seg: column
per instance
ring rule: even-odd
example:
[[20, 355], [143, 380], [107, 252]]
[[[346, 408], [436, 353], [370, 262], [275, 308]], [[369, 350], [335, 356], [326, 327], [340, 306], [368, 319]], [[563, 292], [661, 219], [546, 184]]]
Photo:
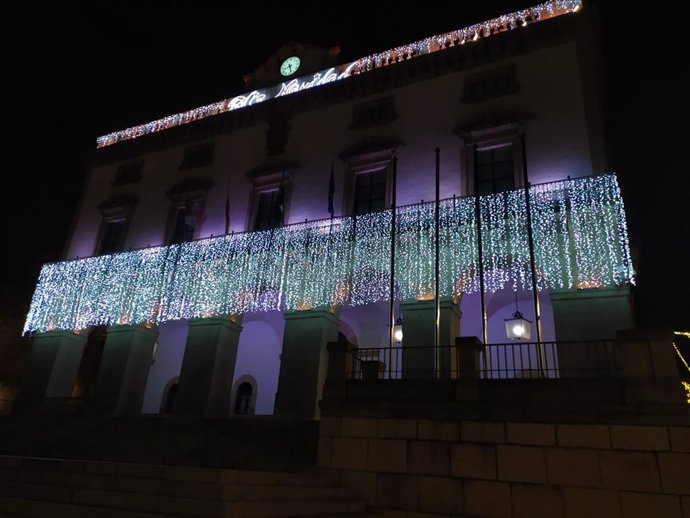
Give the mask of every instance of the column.
[[616, 331], [634, 328], [630, 296], [630, 288], [625, 287], [594, 288], [579, 290], [551, 290], [550, 297], [553, 309], [556, 339], [560, 341], [583, 340], [616, 339]]
[[550, 299], [552, 304], [558, 355], [558, 366], [561, 377], [579, 377], [596, 375], [594, 366], [606, 368], [614, 361], [615, 351], [612, 343], [609, 348], [604, 344], [593, 344], [597, 340], [615, 340], [617, 331], [634, 328], [629, 287], [611, 287], [576, 290], [555, 290], [550, 292]]
[[70, 398], [86, 342], [87, 332], [84, 330], [78, 334], [72, 331], [54, 331], [36, 334], [34, 337], [26, 371], [18, 394], [13, 409], [18, 411], [35, 409], [40, 405], [44, 398]]
[[440, 316], [439, 343], [441, 347], [440, 368], [440, 378], [457, 378], [459, 366], [457, 354], [457, 349], [455, 346], [456, 340], [460, 335], [460, 327], [461, 313], [458, 304], [455, 300], [448, 298], [440, 299]]
[[140, 414], [146, 384], [153, 357], [153, 353], [158, 334], [157, 328], [149, 324], [144, 325], [116, 325], [108, 328], [97, 378], [87, 408], [89, 412], [104, 413], [119, 416], [131, 416]]
[[[436, 352], [434, 348], [435, 316], [435, 305], [434, 300], [424, 300], [422, 301], [407, 302], [401, 304], [403, 315], [402, 366], [402, 377], [407, 379], [414, 378], [432, 378], [436, 376]], [[439, 365], [440, 369], [439, 376], [445, 378], [450, 377], [456, 373], [455, 339], [460, 333], [460, 318], [461, 314], [457, 304], [451, 299], [441, 299], [440, 308], [439, 339], [440, 351]]]
[[319, 417], [318, 401], [320, 400], [327, 371], [328, 362], [327, 343], [336, 341], [340, 321], [337, 315], [326, 309], [319, 308], [310, 310], [285, 313], [285, 324], [279, 378], [274, 410], [274, 416], [295, 419], [313, 419]]
[[241, 330], [241, 315], [223, 318], [194, 319], [189, 321], [189, 331], [181, 369], [177, 395], [172, 414], [216, 418], [227, 417], [230, 409], [230, 397]]

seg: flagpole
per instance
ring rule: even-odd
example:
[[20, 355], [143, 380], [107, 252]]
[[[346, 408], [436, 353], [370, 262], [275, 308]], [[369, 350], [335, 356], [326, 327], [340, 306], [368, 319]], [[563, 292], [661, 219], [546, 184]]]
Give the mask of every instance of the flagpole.
[[[477, 148], [476, 143], [473, 146], [474, 189], [475, 199], [475, 218], [477, 221], [477, 237], [478, 259], [480, 290], [481, 317], [482, 321], [482, 334], [483, 342], [486, 346], [488, 340], [487, 319], [485, 303], [485, 297], [483, 255], [483, 250], [481, 224], [481, 219], [480, 198], [478, 189], [477, 172]], [[485, 363], [488, 367], [488, 359], [485, 355]]]
[[434, 313], [435, 317], [434, 338], [436, 373], [440, 378], [440, 291], [439, 293], [440, 285], [440, 218], [440, 149], [436, 146], [435, 153], [435, 210], [435, 304]]
[[390, 326], [389, 341], [389, 356], [388, 361], [389, 379], [392, 379], [392, 363], [395, 328], [394, 303], [395, 293], [395, 243], [396, 237], [395, 233], [396, 227], [396, 193], [397, 171], [397, 157], [393, 157], [392, 178], [391, 213], [391, 239], [390, 248], [391, 252], [390, 269], [390, 303], [389, 322]]
[[527, 231], [529, 253], [531, 274], [532, 289], [534, 309], [539, 359], [538, 363], [540, 373], [543, 377], [543, 369], [545, 362], [545, 356], [542, 343], [541, 328], [541, 320], [536, 273], [534, 246], [531, 218], [531, 210], [529, 194], [530, 184], [528, 180], [528, 175], [526, 153], [526, 139], [524, 131], [521, 136], [523, 167], [523, 176]]
[[230, 169], [228, 169], [226, 188], [226, 193], [225, 216], [225, 234], [227, 235], [229, 232], [230, 223], [229, 214], [229, 208], [230, 186]]

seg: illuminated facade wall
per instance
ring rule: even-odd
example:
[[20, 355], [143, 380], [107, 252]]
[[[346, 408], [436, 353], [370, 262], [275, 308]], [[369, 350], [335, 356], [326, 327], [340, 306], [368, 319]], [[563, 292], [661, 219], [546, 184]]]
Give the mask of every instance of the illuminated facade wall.
[[[441, 197], [468, 195], [466, 181], [468, 172], [460, 170], [460, 142], [451, 130], [458, 125], [494, 113], [517, 113], [530, 115], [524, 126], [527, 137], [527, 150], [530, 182], [537, 183], [604, 172], [595, 169], [587, 126], [587, 116], [574, 43], [544, 49], [484, 67], [484, 69], [515, 61], [520, 90], [516, 93], [474, 104], [462, 104], [464, 78], [478, 70], [452, 73], [430, 80], [385, 91], [378, 95], [337, 104], [320, 110], [301, 113], [290, 118], [291, 128], [283, 158], [300, 163], [293, 178], [288, 223], [327, 217], [327, 188], [332, 156], [336, 154], [335, 201], [336, 215], [349, 213], [351, 207], [342, 207], [347, 165], [336, 157], [345, 149], [368, 138], [391, 138], [405, 142], [398, 149], [398, 203], [402, 205], [433, 199], [434, 147], [441, 148]], [[258, 121], [256, 125], [215, 137], [214, 163], [192, 171], [179, 169], [185, 146], [174, 147], [139, 157], [144, 163], [141, 182], [115, 189], [111, 185], [118, 163], [93, 168], [67, 254], [67, 259], [94, 255], [102, 216], [96, 207], [115, 192], [133, 195], [140, 200], [134, 211], [125, 247], [137, 248], [163, 244], [171, 205], [164, 191], [190, 175], [213, 180], [214, 186], [208, 193], [204, 220], [198, 237], [223, 234], [224, 230], [224, 210], [228, 172], [231, 180], [230, 209], [230, 230], [243, 231], [251, 226], [248, 220], [251, 185], [244, 175], [266, 159], [266, 124]], [[398, 118], [392, 123], [355, 131], [349, 130], [354, 105], [395, 93]]]
[[[387, 214], [369, 217], [371, 250], [362, 249], [358, 260], [376, 263], [380, 280], [368, 283], [360, 267], [359, 287], [352, 287], [352, 260], [343, 258], [353, 243], [351, 190], [354, 174], [343, 153], [370, 142], [396, 142], [398, 207], [434, 199], [434, 148], [441, 149], [441, 197], [449, 200], [445, 204], [447, 242], [444, 246], [443, 296], [462, 295], [462, 335], [481, 335], [476, 278], [476, 232], [474, 228], [468, 133], [492, 136], [492, 130], [525, 135], [529, 181], [534, 185], [606, 173], [598, 102], [584, 85], [591, 79], [583, 49], [573, 37], [548, 40], [540, 47], [481, 60], [483, 40], [463, 47], [467, 61], [420, 80], [410, 80], [410, 67], [390, 66], [389, 79], [403, 73], [404, 80], [365, 96], [343, 96], [321, 107], [300, 109], [299, 98], [319, 95], [319, 87], [290, 95], [295, 103], [283, 105], [288, 128], [283, 152], [267, 154], [270, 109], [252, 124], [178, 144], [142, 147], [117, 159], [95, 161], [67, 248], [66, 260], [94, 256], [103, 219], [99, 206], [117, 194], [137, 199], [131, 214], [124, 248], [149, 250], [66, 264], [63, 272], [51, 279], [42, 277], [25, 331], [155, 321], [160, 325], [159, 344], [146, 389], [143, 412], [158, 413], [164, 404], [167, 389], [180, 372], [189, 318], [236, 313], [245, 313], [234, 380], [249, 374], [258, 384], [255, 413], [272, 413], [283, 339], [282, 312], [304, 305], [344, 304], [340, 312], [342, 333], [365, 348], [387, 344]], [[574, 289], [584, 282], [596, 285], [625, 285], [633, 280], [622, 206], [614, 176], [599, 176], [595, 179], [533, 188], [533, 204], [546, 215], [538, 222], [537, 241], [544, 339], [554, 339], [554, 329], [548, 289]], [[277, 248], [250, 268], [237, 270], [239, 233], [251, 230], [252, 200], [257, 191], [247, 173], [276, 160], [290, 163], [287, 225], [327, 218], [327, 195], [332, 161], [335, 167], [335, 231], [310, 223], [291, 227], [299, 246], [316, 227], [323, 251], [305, 270]], [[519, 292], [520, 310], [531, 319], [524, 225], [524, 202], [517, 191], [481, 201], [489, 255], [497, 258], [488, 277], [489, 340], [500, 342], [503, 319], [513, 310], [514, 290]], [[171, 200], [165, 191], [191, 177], [208, 183], [203, 216], [197, 223], [195, 239], [224, 235], [226, 194], [229, 190], [230, 230], [237, 235], [169, 248]], [[409, 237], [429, 223], [430, 205], [401, 211], [401, 221], [410, 220], [401, 242], [399, 299], [411, 300], [429, 290], [429, 257], [415, 255]], [[515, 88], [484, 99], [468, 101], [471, 80], [508, 68], [514, 70]], [[358, 105], [394, 95], [395, 118], [363, 128], [350, 128]], [[213, 161], [198, 167], [181, 167], [186, 150], [199, 144], [213, 144]], [[142, 161], [141, 180], [119, 186], [112, 185], [119, 166]], [[274, 276], [275, 286], [251, 285], [250, 271]], [[437, 54], [415, 58], [417, 74], [434, 67]], [[521, 153], [515, 152], [515, 188], [522, 187]], [[587, 214], [590, 189], [600, 201], [592, 221]], [[581, 234], [573, 235], [573, 220], [557, 227], [576, 212], [581, 215]], [[276, 236], [254, 237], [264, 250], [275, 248]], [[213, 262], [203, 251], [213, 248], [219, 255], [218, 269], [203, 270]], [[428, 227], [414, 241], [430, 252]], [[141, 269], [134, 256], [150, 259], [150, 269]], [[368, 81], [366, 75], [340, 81], [345, 90], [352, 81]], [[122, 289], [132, 277], [146, 281]], [[497, 207], [516, 213], [504, 219]], [[75, 274], [73, 264], [90, 265]], [[510, 220], [520, 229], [510, 236]], [[82, 285], [71, 281], [83, 274]]]

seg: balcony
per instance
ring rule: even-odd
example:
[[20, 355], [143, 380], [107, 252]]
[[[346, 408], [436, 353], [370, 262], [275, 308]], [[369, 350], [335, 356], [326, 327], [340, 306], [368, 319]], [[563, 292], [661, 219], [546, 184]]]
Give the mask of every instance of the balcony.
[[[92, 325], [136, 324], [274, 310], [289, 311], [320, 306], [359, 305], [390, 299], [390, 264], [391, 210], [367, 214], [294, 224], [271, 230], [232, 234], [167, 246], [154, 247], [45, 265], [42, 269], [23, 332], [84, 329]], [[616, 177], [610, 174], [534, 185], [529, 189], [537, 284], [540, 290], [614, 286], [633, 283], [633, 270], [628, 244], [625, 214]], [[516, 190], [479, 198], [485, 289], [491, 293], [504, 288], [523, 290], [532, 289], [524, 191]], [[444, 199], [440, 204], [440, 296], [449, 297], [479, 291], [476, 206], [474, 197]], [[434, 289], [434, 202], [396, 208], [395, 298], [402, 301], [419, 299]]]

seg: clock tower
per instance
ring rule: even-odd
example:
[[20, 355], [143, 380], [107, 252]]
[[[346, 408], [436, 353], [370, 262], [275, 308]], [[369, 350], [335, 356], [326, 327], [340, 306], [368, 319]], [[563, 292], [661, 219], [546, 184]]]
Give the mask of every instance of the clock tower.
[[243, 76], [246, 88], [249, 91], [277, 84], [335, 66], [340, 52], [339, 46], [327, 48], [293, 41], [286, 44], [263, 62], [253, 71]]

